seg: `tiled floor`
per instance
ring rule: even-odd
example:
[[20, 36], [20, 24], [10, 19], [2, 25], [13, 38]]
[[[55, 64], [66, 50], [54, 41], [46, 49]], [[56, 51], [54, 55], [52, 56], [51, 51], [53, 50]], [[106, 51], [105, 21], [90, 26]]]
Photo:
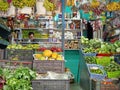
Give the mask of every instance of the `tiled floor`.
[[82, 90], [79, 84], [75, 83], [74, 84], [70, 84], [70, 90]]

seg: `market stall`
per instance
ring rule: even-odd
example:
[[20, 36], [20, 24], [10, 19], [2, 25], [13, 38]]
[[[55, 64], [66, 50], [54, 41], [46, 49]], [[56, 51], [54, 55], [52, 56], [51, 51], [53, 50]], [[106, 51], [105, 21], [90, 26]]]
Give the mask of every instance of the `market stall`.
[[[80, 83], [80, 87], [86, 90], [101, 90], [106, 89], [106, 84], [109, 88], [115, 88], [113, 90], [119, 90], [120, 88], [119, 84], [120, 72], [120, 56], [120, 1], [118, 0], [58, 0], [0, 0], [0, 35], [0, 59], [1, 75], [3, 80], [1, 87], [4, 90], [16, 90], [26, 88], [26, 90], [38, 90], [38, 88], [42, 88], [39, 90], [70, 90], [70, 82]], [[22, 70], [18, 73], [15, 71], [20, 68], [18, 67], [22, 67], [23, 71], [27, 72], [28, 76], [21, 75]], [[25, 86], [21, 83], [18, 88], [16, 82], [22, 82], [26, 83]], [[9, 79], [6, 74], [5, 76], [4, 70], [10, 73]], [[113, 83], [113, 77], [117, 81], [117, 83]], [[13, 84], [9, 82], [16, 80]], [[28, 78], [32, 76], [32, 79]], [[26, 82], [27, 79], [30, 82]], [[12, 71], [14, 73], [11, 75]], [[17, 76], [15, 75], [20, 74]], [[20, 79], [21, 81], [17, 80]]]

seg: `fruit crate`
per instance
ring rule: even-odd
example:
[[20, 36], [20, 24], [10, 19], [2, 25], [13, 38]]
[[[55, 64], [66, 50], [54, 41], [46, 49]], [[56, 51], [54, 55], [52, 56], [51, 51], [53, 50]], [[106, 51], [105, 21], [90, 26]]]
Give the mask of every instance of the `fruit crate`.
[[[91, 80], [92, 79], [102, 80], [106, 78], [107, 75], [103, 67], [103, 66], [95, 64], [87, 64], [88, 69]], [[95, 69], [95, 70], [99, 69], [101, 72], [101, 74], [96, 73], [92, 73], [90, 69]]]
[[5, 59], [12, 60], [16, 61], [14, 60], [18, 61], [16, 60], [21, 61], [32, 61], [33, 60], [33, 56], [34, 50], [30, 50], [18, 49], [6, 49], [5, 52]]
[[60, 80], [62, 79], [40, 79], [38, 80], [32, 80], [32, 86], [33, 90], [70, 90], [70, 84], [69, 83], [70, 81], [66, 79]]
[[34, 60], [33, 63], [33, 69], [39, 73], [47, 73], [47, 71], [51, 71], [59, 73], [63, 73], [65, 71], [64, 68], [64, 60]]
[[115, 71], [111, 72], [107, 72], [107, 77], [110, 78], [120, 78], [120, 71]]
[[0, 60], [0, 67], [4, 68], [8, 68], [15, 69], [17, 67], [23, 66], [24, 67], [30, 67], [28, 68], [32, 69], [32, 61], [18, 61], [4, 60]]
[[4, 59], [4, 50], [2, 49], [0, 49], [0, 59]]
[[97, 64], [104, 66], [105, 66], [109, 65], [112, 59], [112, 57], [102, 56], [97, 56], [96, 59]]
[[119, 81], [115, 81], [115, 82], [111, 79], [107, 79], [100, 81], [93, 79], [91, 81], [91, 86], [92, 84], [91, 90], [120, 90], [120, 82]]

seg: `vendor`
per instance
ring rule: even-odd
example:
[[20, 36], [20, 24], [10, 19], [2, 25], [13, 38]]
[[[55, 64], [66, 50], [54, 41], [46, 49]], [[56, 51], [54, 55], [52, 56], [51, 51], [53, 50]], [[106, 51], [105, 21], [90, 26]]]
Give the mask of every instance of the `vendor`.
[[28, 42], [34, 42], [35, 41], [34, 37], [34, 33], [33, 32], [29, 32], [28, 35], [29, 39]]

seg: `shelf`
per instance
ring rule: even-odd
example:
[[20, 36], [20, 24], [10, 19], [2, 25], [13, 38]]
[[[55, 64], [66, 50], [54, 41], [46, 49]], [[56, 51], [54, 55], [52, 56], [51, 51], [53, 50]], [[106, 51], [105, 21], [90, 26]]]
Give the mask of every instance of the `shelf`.
[[76, 50], [80, 50], [78, 49], [63, 49], [66, 50], [74, 50], [72, 51]]

